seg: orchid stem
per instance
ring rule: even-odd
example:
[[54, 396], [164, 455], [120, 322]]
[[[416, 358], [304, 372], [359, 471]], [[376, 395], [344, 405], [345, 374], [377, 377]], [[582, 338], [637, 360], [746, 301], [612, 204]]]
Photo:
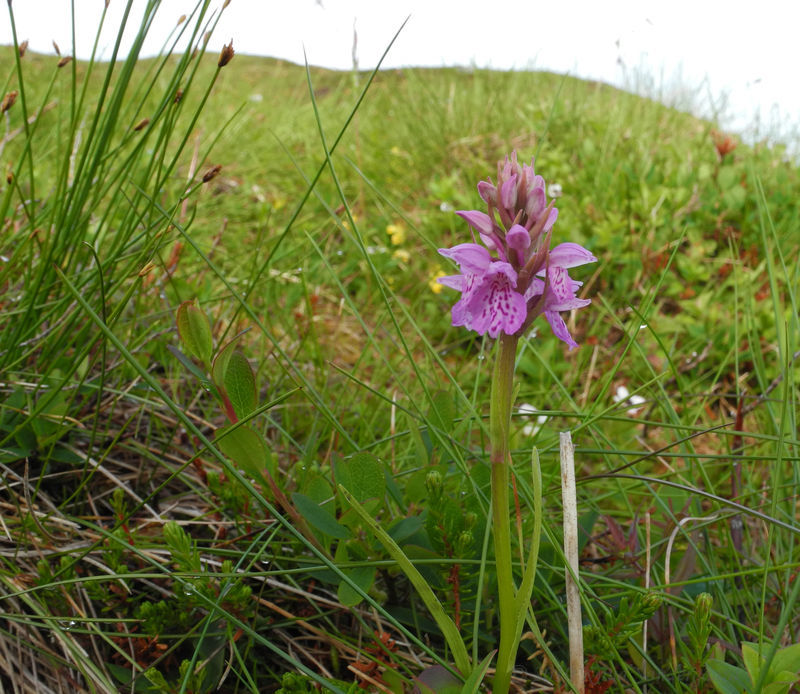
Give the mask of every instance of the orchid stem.
[[502, 333], [499, 339], [492, 384], [490, 412], [492, 524], [497, 578], [500, 633], [500, 641], [492, 694], [507, 694], [514, 662], [517, 638], [516, 619], [516, 590], [513, 577], [509, 502], [510, 460], [509, 443], [511, 409], [513, 404], [513, 380], [518, 337]]

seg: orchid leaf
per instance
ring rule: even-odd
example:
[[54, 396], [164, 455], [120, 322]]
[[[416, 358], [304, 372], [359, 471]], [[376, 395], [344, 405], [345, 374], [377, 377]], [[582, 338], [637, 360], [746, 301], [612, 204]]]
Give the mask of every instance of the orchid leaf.
[[494, 650], [489, 653], [479, 665], [474, 669], [466, 680], [461, 690], [461, 694], [476, 694], [480, 690], [480, 686], [483, 681], [490, 664], [497, 651]]
[[452, 651], [456, 666], [460, 672], [471, 672], [470, 660], [464, 643], [455, 624], [445, 611], [442, 605], [429, 585], [402, 550], [389, 535], [344, 486], [340, 484], [338, 488], [353, 510], [372, 531], [388, 553], [396, 562], [413, 586], [439, 627], [447, 643]]

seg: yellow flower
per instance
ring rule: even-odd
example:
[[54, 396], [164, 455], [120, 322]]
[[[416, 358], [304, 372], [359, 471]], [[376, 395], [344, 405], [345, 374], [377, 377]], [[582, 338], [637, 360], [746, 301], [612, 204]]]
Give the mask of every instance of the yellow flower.
[[445, 286], [441, 284], [437, 281], [440, 277], [446, 276], [446, 273], [440, 270], [429, 280], [428, 285], [432, 292], [436, 294], [440, 293]]
[[410, 259], [410, 254], [407, 250], [403, 249], [398, 249], [393, 252], [393, 257], [401, 261], [401, 262], [408, 263]]
[[391, 238], [391, 243], [396, 246], [402, 244], [405, 240], [405, 230], [403, 226], [394, 224], [389, 224], [386, 228], [386, 232]]

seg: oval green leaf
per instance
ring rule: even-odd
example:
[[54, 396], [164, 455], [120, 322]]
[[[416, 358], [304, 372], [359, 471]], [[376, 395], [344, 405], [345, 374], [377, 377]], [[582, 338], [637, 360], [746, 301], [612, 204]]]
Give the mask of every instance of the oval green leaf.
[[383, 499], [386, 487], [384, 468], [383, 464], [371, 453], [359, 452], [349, 458], [338, 461], [335, 467], [336, 481], [346, 489], [360, 502], [372, 498]]
[[205, 313], [197, 305], [195, 300], [183, 302], [178, 308], [176, 318], [178, 332], [183, 348], [206, 365], [210, 363], [213, 350], [213, 342], [211, 326]]
[[349, 530], [338, 522], [332, 513], [319, 505], [314, 501], [305, 495], [295, 492], [292, 496], [292, 501], [296, 509], [311, 526], [331, 537], [338, 539], [350, 539], [352, 536]]
[[225, 370], [223, 387], [231, 403], [238, 418], [243, 419], [256, 408], [256, 396], [255, 375], [249, 362], [242, 352], [236, 350], [231, 353]]

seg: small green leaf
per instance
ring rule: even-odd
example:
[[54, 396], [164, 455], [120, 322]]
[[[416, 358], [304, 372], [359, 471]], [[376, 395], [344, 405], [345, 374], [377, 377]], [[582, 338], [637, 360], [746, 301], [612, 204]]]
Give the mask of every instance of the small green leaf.
[[759, 645], [755, 643], [742, 642], [742, 656], [745, 667], [752, 681], [755, 682], [759, 679], [761, 667], [763, 661], [763, 657], [759, 652]]
[[305, 495], [295, 492], [292, 496], [292, 501], [297, 510], [311, 526], [331, 537], [339, 539], [349, 539], [353, 536], [348, 529], [339, 523], [331, 512], [321, 506]]
[[762, 689], [762, 694], [789, 694], [792, 687], [797, 682], [798, 678], [797, 674], [789, 671], [783, 671], [775, 674], [771, 679], [769, 683], [764, 685]]
[[751, 687], [752, 683], [747, 673], [744, 669], [731, 665], [720, 660], [711, 659], [707, 662], [706, 666], [709, 677], [720, 694], [741, 694], [751, 692]]
[[211, 369], [211, 374], [213, 382], [220, 388], [224, 388], [225, 374], [228, 364], [235, 349], [235, 346], [241, 335], [241, 333], [230, 340], [224, 345], [220, 349], [214, 358]]
[[781, 681], [778, 676], [787, 671], [796, 673], [800, 671], [800, 642], [781, 649], [777, 651], [771, 663], [769, 671], [770, 675], [773, 673], [779, 673], [770, 677], [770, 681]]
[[365, 452], [360, 452], [347, 459], [343, 459], [337, 462], [335, 469], [336, 481], [344, 487], [360, 502], [370, 498], [382, 499], [384, 495], [386, 484], [383, 464], [372, 454]]
[[256, 396], [255, 377], [251, 366], [242, 352], [235, 350], [230, 356], [224, 374], [224, 388], [232, 404], [238, 418], [243, 419], [256, 408]]
[[162, 673], [154, 667], [151, 667], [143, 672], [145, 678], [155, 687], [157, 691], [169, 691], [170, 687]]
[[189, 357], [173, 345], [167, 345], [167, 348], [180, 363], [193, 375], [206, 385], [209, 385], [207, 375], [193, 363]]
[[178, 308], [176, 318], [179, 337], [185, 349], [191, 354], [206, 364], [210, 363], [213, 350], [213, 341], [211, 327], [206, 315], [197, 305], [195, 300], [183, 302]]
[[[375, 579], [376, 571], [374, 567], [364, 566], [348, 569], [343, 572], [352, 582], [366, 593], [372, 585]], [[350, 584], [343, 580], [338, 585], [337, 595], [340, 602], [347, 607], [351, 607], [360, 603], [363, 599], [360, 593], [355, 590]]]
[[268, 464], [270, 453], [262, 437], [249, 427], [240, 425], [235, 427], [224, 427], [217, 430], [215, 434], [215, 442], [219, 449], [243, 470], [250, 477], [266, 484], [263, 474]]
[[418, 515], [400, 519], [387, 530], [389, 535], [397, 544], [401, 543], [416, 533], [424, 527], [423, 519]]

